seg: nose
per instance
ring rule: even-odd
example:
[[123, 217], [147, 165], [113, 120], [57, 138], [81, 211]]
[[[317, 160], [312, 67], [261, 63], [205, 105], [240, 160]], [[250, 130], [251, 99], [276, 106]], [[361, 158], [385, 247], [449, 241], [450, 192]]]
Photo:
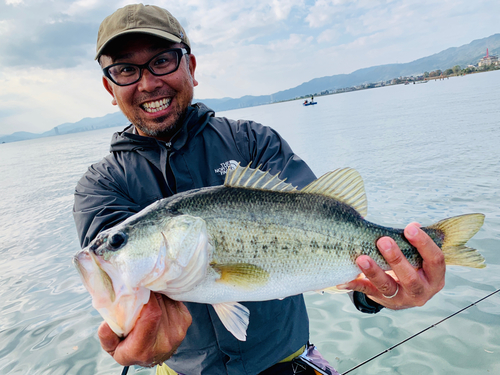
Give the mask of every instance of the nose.
[[163, 85], [164, 84], [160, 76], [156, 76], [151, 73], [148, 69], [143, 69], [142, 72], [142, 76], [138, 83], [138, 91], [152, 92]]

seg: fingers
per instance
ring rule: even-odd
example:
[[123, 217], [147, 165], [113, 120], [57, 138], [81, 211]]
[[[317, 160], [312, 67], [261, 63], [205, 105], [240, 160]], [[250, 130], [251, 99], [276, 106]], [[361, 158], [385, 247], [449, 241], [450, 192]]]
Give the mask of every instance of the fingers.
[[162, 310], [154, 294], [151, 293], [150, 298], [147, 304], [143, 306], [142, 310], [139, 317], [136, 322], [134, 327], [127, 337], [120, 343], [118, 348], [115, 352], [114, 358], [119, 364], [126, 365], [137, 364], [146, 367], [152, 362], [150, 349], [156, 341], [157, 333], [162, 316]]
[[[420, 276], [413, 266], [409, 262], [403, 254], [393, 239], [385, 237], [380, 239], [377, 244], [379, 250], [387, 262], [394, 273], [397, 277], [405, 292], [413, 297], [418, 298], [425, 292], [425, 285], [420, 278]], [[390, 296], [394, 294], [398, 286], [396, 282], [392, 280], [391, 287], [387, 290], [383, 290], [383, 295]]]
[[184, 338], [188, 329], [192, 322], [192, 318], [186, 306], [181, 302], [173, 300], [163, 295], [159, 295], [161, 300], [160, 305], [161, 305], [165, 316], [169, 318], [162, 322], [161, 331], [164, 336], [164, 341], [168, 341], [172, 347], [176, 348]]
[[181, 302], [172, 300], [164, 295], [155, 294], [162, 311], [162, 317], [158, 328], [156, 332], [156, 340], [152, 351], [154, 355], [152, 364], [159, 364], [170, 358], [185, 338], [188, 329], [192, 322], [192, 318], [186, 306]]
[[443, 252], [426, 233], [419, 229], [419, 225], [416, 223], [410, 223], [405, 229], [404, 235], [412, 245], [416, 247], [423, 259], [422, 269], [430, 283], [437, 286], [440, 291], [444, 286], [444, 278], [446, 266]]
[[181, 343], [192, 321], [191, 315], [184, 304], [159, 294], [151, 293], [148, 303], [144, 306], [134, 327], [127, 337], [121, 339], [112, 332], [108, 325], [104, 323], [99, 327], [98, 334], [102, 347], [119, 363], [124, 366], [137, 365], [148, 367], [161, 363], [170, 357]]
[[[161, 309], [152, 292], [148, 303], [144, 305], [132, 331], [124, 339], [120, 338], [114, 334], [106, 323], [101, 324], [98, 333], [101, 342], [101, 346], [121, 365], [126, 366], [137, 364], [144, 366], [151, 361], [146, 350], [156, 338], [154, 333], [157, 327], [159, 318], [161, 317]], [[107, 331], [111, 331], [111, 334]]]
[[356, 262], [366, 278], [353, 280], [342, 287], [364, 293], [371, 299], [391, 309], [399, 309], [423, 305], [444, 286], [445, 265], [443, 254], [439, 248], [426, 233], [419, 229], [419, 224], [411, 223], [405, 228], [404, 235], [411, 244], [417, 248], [423, 259], [422, 268], [417, 270], [409, 263], [393, 239], [385, 237], [378, 240], [377, 247], [391, 268], [392, 272], [385, 272], [369, 256], [359, 256]]
[[368, 256], [359, 256], [356, 262], [358, 266], [368, 280], [358, 279], [357, 286], [363, 290], [355, 289], [368, 295], [379, 295], [380, 298], [383, 295], [390, 295], [394, 294], [397, 288], [397, 284], [393, 278], [384, 271]]
[[98, 336], [100, 340], [102, 348], [112, 356], [113, 356], [116, 349], [121, 340], [118, 336], [114, 333], [106, 322], [102, 322], [98, 329]]

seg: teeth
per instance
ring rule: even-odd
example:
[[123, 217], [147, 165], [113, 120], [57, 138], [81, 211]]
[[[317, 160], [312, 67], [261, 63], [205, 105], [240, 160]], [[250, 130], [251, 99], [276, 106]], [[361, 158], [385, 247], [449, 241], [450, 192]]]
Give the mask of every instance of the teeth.
[[171, 100], [166, 98], [153, 102], [150, 102], [142, 104], [143, 109], [149, 113], [153, 113], [166, 109], [169, 105]]

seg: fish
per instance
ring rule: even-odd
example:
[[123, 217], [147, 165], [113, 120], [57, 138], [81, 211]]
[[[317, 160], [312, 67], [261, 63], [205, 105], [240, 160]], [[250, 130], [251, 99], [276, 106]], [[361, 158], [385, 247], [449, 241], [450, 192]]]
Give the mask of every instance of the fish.
[[[385, 235], [393, 238], [413, 267], [421, 269], [422, 259], [417, 250], [405, 239], [403, 229], [385, 227], [366, 220], [367, 202], [363, 180], [358, 172], [349, 167], [327, 173], [300, 190], [270, 172], [239, 166], [228, 171], [223, 185], [194, 189], [159, 200], [115, 226], [103, 231], [86, 247], [75, 254], [73, 262], [92, 298], [92, 304], [117, 335], [124, 337], [132, 330], [143, 306], [148, 302], [151, 291], [161, 293], [176, 301], [211, 304], [226, 328], [240, 341], [245, 341], [250, 311], [240, 302], [274, 300], [309, 292], [337, 292], [336, 286], [354, 280], [361, 273], [355, 262], [360, 255], [369, 255], [384, 271], [391, 268], [376, 247], [377, 240]], [[480, 268], [485, 268], [485, 258], [476, 250], [466, 246], [466, 242], [476, 234], [484, 223], [485, 216], [479, 212], [445, 219], [422, 228], [443, 251], [446, 264]]]

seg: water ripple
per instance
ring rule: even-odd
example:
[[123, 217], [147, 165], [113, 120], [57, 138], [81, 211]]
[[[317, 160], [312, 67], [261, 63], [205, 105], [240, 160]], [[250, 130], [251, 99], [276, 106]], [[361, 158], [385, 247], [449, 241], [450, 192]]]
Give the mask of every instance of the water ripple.
[[[453, 267], [448, 268], [445, 288], [422, 308], [399, 311], [384, 310], [376, 315], [360, 314], [346, 296], [308, 295], [306, 299], [311, 322], [311, 339], [339, 371], [345, 371], [483, 297], [500, 286], [500, 202], [499, 123], [500, 71], [420, 85], [396, 86], [317, 98], [319, 105], [305, 109], [298, 101], [231, 111], [223, 114], [231, 118], [249, 118], [274, 127], [308, 163], [318, 175], [336, 168], [350, 166], [359, 170], [364, 179], [369, 203], [368, 219], [382, 225], [403, 227], [412, 220], [427, 225], [450, 216], [471, 212], [486, 213], [485, 226], [468, 244], [481, 250], [489, 265], [484, 271]], [[79, 248], [71, 212], [75, 184], [89, 165], [107, 154], [113, 129], [1, 145], [0, 165], [2, 200], [0, 213], [0, 374], [120, 374], [121, 368], [100, 347], [95, 333], [101, 320], [71, 263], [71, 257]], [[354, 374], [443, 374], [500, 373], [500, 320], [500, 296], [496, 295], [370, 362]], [[153, 373], [148, 369], [133, 369], [141, 373]]]

